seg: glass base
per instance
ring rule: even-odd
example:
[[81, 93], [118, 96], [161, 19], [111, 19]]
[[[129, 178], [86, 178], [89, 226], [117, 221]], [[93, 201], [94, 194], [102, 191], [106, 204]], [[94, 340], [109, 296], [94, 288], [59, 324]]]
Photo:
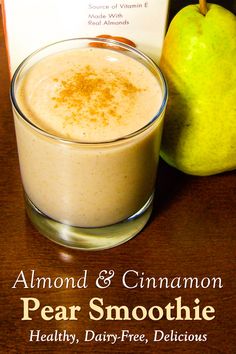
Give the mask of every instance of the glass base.
[[38, 231], [52, 241], [61, 245], [75, 249], [86, 250], [101, 250], [111, 248], [119, 245], [131, 239], [141, 231], [147, 222], [151, 214], [152, 210], [153, 194], [149, 199], [145, 205], [136, 213], [124, 221], [104, 227], [92, 228], [85, 228], [72, 226], [55, 221], [44, 214], [31, 202], [27, 195], [25, 195], [27, 213], [32, 223]]

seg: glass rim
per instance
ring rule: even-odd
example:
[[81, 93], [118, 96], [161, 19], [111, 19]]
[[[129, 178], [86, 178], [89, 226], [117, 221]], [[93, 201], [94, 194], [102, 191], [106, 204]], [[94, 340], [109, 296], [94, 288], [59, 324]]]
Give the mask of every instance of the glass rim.
[[[145, 131], [155, 123], [164, 111], [167, 103], [168, 95], [168, 88], [166, 80], [160, 68], [149, 56], [145, 54], [141, 51], [127, 44], [117, 41], [113, 39], [93, 37], [79, 37], [77, 38], [73, 38], [57, 41], [42, 47], [34, 51], [21, 62], [16, 69], [12, 77], [10, 85], [10, 98], [12, 105], [14, 109], [18, 114], [21, 119], [28, 125], [39, 133], [49, 138], [63, 143], [85, 145], [83, 146], [94, 145], [99, 145], [112, 143], [116, 143], [128, 140], [140, 134]], [[159, 109], [155, 115], [149, 120], [147, 124], [135, 131], [126, 135], [116, 138], [108, 140], [102, 141], [82, 141], [64, 138], [50, 133], [33, 123], [21, 110], [17, 102], [15, 95], [15, 87], [16, 81], [21, 72], [31, 59], [36, 55], [44, 50], [57, 45], [62, 44], [66, 42], [72, 42], [74, 41], [87, 41], [98, 42], [103, 43], [109, 46], [103, 49], [113, 50], [112, 46], [118, 46], [136, 54], [141, 57], [153, 67], [158, 73], [160, 81], [161, 81], [163, 97], [162, 98], [162, 102]]]

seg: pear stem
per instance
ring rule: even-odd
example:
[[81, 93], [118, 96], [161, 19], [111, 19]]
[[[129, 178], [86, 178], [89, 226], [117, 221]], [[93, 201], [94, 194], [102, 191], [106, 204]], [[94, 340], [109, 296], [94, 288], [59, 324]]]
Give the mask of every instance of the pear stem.
[[200, 13], [205, 16], [207, 14], [208, 10], [207, 4], [206, 0], [199, 0], [199, 3]]

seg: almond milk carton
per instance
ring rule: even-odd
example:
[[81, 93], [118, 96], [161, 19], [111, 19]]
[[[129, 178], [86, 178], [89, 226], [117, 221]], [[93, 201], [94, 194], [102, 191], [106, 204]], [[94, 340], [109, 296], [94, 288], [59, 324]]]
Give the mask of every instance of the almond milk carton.
[[19, 64], [29, 55], [36, 50], [51, 43], [70, 38], [103, 36], [116, 39], [120, 38], [127, 43], [134, 43], [135, 46], [149, 56], [158, 63], [162, 48], [166, 28], [169, 0], [85, 0], [81, 1], [75, 0], [32, 0], [3, 0], [2, 5], [4, 28], [11, 76]]

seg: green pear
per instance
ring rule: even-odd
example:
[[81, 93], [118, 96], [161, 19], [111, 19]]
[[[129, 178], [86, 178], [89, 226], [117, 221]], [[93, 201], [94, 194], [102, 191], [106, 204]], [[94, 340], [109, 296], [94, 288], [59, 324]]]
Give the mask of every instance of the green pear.
[[163, 52], [160, 62], [160, 66], [166, 77], [169, 88], [169, 99], [166, 114], [161, 151], [162, 158], [169, 164], [186, 173], [199, 176], [216, 174], [236, 168], [236, 18], [234, 14], [219, 5], [209, 4], [200, 0], [200, 4], [190, 5], [184, 8], [175, 16], [170, 25], [164, 43]]

